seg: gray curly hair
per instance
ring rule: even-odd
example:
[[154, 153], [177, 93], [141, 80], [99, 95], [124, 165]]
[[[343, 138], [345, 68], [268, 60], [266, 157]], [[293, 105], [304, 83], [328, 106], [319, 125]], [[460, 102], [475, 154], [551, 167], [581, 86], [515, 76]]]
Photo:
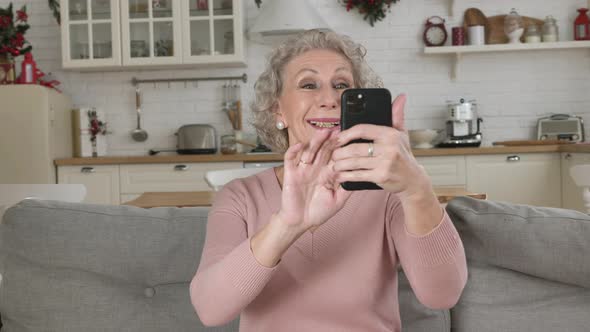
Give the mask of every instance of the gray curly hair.
[[251, 123], [255, 128], [260, 139], [275, 152], [284, 153], [289, 146], [287, 130], [278, 130], [275, 125], [275, 114], [277, 102], [282, 92], [282, 74], [287, 64], [295, 57], [301, 54], [314, 49], [327, 49], [336, 51], [346, 57], [352, 65], [355, 88], [372, 88], [383, 87], [382, 80], [369, 66], [365, 60], [366, 49], [347, 36], [341, 35], [331, 31], [325, 32], [318, 30], [309, 30], [289, 39], [276, 48], [269, 54], [266, 67], [255, 83], [255, 99], [251, 104], [252, 116]]

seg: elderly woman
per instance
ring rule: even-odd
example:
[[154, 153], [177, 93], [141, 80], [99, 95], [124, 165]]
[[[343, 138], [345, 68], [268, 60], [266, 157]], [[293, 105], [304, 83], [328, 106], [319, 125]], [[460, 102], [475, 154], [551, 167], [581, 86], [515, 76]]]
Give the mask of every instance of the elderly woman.
[[[349, 87], [379, 87], [383, 84], [364, 61], [365, 49], [348, 38], [335, 33], [310, 30], [284, 43], [271, 53], [267, 67], [255, 84], [254, 123], [261, 138], [277, 151], [284, 152], [284, 165], [247, 178], [232, 181], [218, 194], [209, 215], [206, 240], [199, 268], [189, 288], [192, 302], [202, 322], [207, 325], [222, 325], [240, 315], [240, 331], [401, 331], [398, 299], [397, 265], [401, 264], [418, 299], [430, 308], [449, 308], [456, 303], [466, 282], [467, 274], [464, 249], [456, 230], [434, 194], [430, 179], [412, 155], [403, 125], [405, 96], [401, 94], [392, 104], [394, 128], [361, 124], [340, 133], [340, 94]], [[384, 190], [346, 192], [339, 184], [347, 181], [367, 181], [379, 184]], [[372, 144], [360, 143], [345, 145], [358, 138], [373, 140]]]

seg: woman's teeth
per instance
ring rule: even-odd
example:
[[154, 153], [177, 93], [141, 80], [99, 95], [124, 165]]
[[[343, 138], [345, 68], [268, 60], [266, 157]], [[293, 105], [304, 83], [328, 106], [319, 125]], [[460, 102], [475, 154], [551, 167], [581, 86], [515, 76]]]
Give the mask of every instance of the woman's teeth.
[[313, 121], [309, 121], [309, 123], [316, 127], [323, 128], [332, 128], [339, 125], [339, 121], [331, 122], [323, 122]]

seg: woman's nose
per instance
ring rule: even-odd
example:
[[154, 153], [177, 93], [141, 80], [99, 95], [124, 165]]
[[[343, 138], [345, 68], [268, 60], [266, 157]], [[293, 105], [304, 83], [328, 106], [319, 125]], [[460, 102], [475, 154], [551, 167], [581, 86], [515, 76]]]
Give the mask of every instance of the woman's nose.
[[331, 87], [327, 88], [322, 88], [319, 98], [320, 107], [322, 108], [329, 109], [335, 109], [339, 106], [340, 98], [341, 92]]

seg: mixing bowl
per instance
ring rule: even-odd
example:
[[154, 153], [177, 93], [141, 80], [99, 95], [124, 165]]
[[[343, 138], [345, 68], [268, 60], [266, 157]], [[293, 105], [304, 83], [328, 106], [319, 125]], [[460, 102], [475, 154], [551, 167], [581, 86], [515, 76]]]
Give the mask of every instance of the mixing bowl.
[[436, 129], [418, 129], [414, 130], [409, 130], [409, 137], [412, 148], [419, 149], [423, 149], [432, 148], [439, 143], [442, 138], [442, 134], [444, 130]]

